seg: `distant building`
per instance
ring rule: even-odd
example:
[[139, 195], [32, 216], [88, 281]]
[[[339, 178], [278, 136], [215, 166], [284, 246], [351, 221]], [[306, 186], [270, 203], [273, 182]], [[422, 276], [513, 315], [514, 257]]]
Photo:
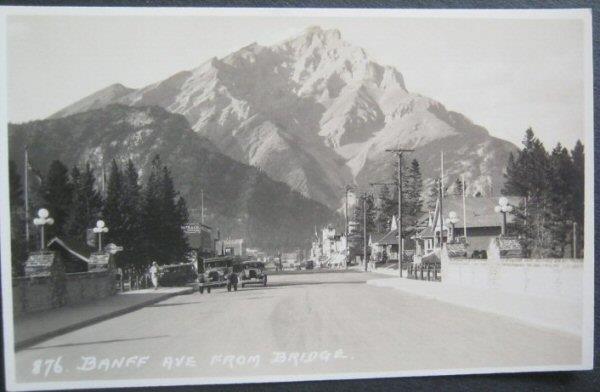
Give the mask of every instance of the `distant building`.
[[215, 253], [213, 237], [213, 232], [211, 227], [197, 222], [191, 222], [181, 226], [188, 240], [191, 249], [197, 252], [198, 256], [203, 257], [209, 257], [214, 255]]
[[[436, 211], [424, 214], [419, 221], [419, 227], [415, 236], [417, 255], [425, 255], [433, 251], [439, 244], [441, 230], [443, 242], [463, 241], [466, 227], [468, 257], [480, 257], [485, 255], [492, 239], [500, 236], [502, 228], [502, 215], [494, 210], [499, 201], [499, 197], [469, 197], [465, 199], [465, 211], [463, 215], [463, 207], [462, 198], [458, 197], [443, 198], [443, 228], [440, 227], [439, 206], [436, 206]], [[456, 213], [458, 220], [454, 225], [454, 230], [447, 216], [452, 210]], [[518, 206], [522, 199], [518, 197], [507, 197], [509, 204]], [[508, 236], [510, 234], [510, 226], [514, 221], [514, 214], [507, 213]], [[464, 221], [466, 214], [466, 226]]]
[[244, 239], [227, 239], [221, 240], [216, 241], [216, 251], [217, 255], [225, 255], [246, 256], [247, 252], [246, 245]]

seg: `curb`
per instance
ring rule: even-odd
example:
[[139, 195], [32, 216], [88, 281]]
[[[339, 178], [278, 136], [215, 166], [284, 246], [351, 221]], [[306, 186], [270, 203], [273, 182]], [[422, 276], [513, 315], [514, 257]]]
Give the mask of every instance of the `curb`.
[[194, 287], [187, 288], [188, 289], [172, 293], [165, 293], [164, 296], [153, 298], [143, 302], [104, 314], [63, 327], [15, 343], [15, 352], [34, 345], [44, 341], [85, 327], [96, 323], [120, 316], [125, 314], [178, 295], [189, 294], [194, 293]]

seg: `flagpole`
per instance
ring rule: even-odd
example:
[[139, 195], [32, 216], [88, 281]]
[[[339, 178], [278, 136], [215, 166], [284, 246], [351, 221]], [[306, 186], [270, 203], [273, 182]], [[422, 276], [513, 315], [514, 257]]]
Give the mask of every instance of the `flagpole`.
[[25, 150], [25, 163], [24, 172], [25, 194], [24, 202], [25, 212], [25, 229], [26, 245], [28, 251], [29, 249], [29, 242], [30, 238], [29, 227], [29, 193], [28, 186], [29, 188], [28, 175], [29, 168], [28, 155], [28, 148], [26, 145]]

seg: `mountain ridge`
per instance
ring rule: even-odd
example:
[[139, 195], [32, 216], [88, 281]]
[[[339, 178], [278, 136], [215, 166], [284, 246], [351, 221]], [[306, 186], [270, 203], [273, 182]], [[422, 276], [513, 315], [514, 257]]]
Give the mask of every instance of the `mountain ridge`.
[[113, 158], [123, 166], [129, 158], [134, 162], [142, 179], [147, 175], [153, 157], [158, 154], [171, 171], [176, 187], [192, 209], [201, 208], [201, 189], [204, 193], [206, 222], [215, 229], [219, 228], [223, 236], [246, 238], [248, 245], [269, 249], [276, 244], [287, 248], [308, 247], [314, 231], [314, 225], [324, 225], [337, 222], [338, 216], [325, 206], [294, 191], [285, 183], [274, 181], [257, 168], [240, 163], [220, 153], [211, 141], [192, 131], [184, 116], [171, 113], [159, 106], [145, 107], [133, 107], [117, 104], [54, 119], [38, 120], [21, 124], [9, 124], [9, 155], [22, 172], [22, 158], [25, 146], [28, 146], [31, 165], [38, 169], [47, 168], [52, 160], [59, 159], [69, 167], [89, 162], [100, 181], [103, 165], [107, 168]]
[[[237, 161], [259, 167], [273, 179], [285, 182], [303, 194], [335, 209], [342, 205], [343, 188], [348, 184], [366, 187], [370, 181], [380, 181], [390, 176], [387, 163], [391, 158], [384, 149], [397, 147], [416, 148], [408, 159], [417, 158], [422, 166], [426, 185], [439, 174], [439, 153], [434, 153], [434, 146], [445, 151], [445, 176], [451, 181], [464, 173], [470, 194], [480, 193], [489, 194], [491, 189], [500, 189], [503, 182], [503, 170], [509, 153], [517, 148], [511, 143], [491, 136], [485, 128], [475, 124], [464, 115], [448, 110], [439, 102], [407, 90], [402, 74], [394, 67], [381, 65], [370, 59], [366, 51], [343, 40], [339, 29], [324, 30], [313, 25], [300, 35], [270, 46], [253, 43], [219, 59], [214, 57], [190, 70], [177, 73], [166, 79], [122, 95], [114, 94], [113, 101], [133, 106], [157, 105], [186, 117], [194, 131], [210, 140], [224, 153]], [[86, 107], [82, 100], [62, 110], [68, 112]]]

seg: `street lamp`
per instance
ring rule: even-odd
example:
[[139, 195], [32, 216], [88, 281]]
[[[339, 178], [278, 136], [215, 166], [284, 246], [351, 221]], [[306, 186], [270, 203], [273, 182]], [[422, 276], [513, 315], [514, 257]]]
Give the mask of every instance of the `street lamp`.
[[450, 222], [452, 229], [452, 242], [456, 241], [455, 240], [455, 224], [459, 222], [458, 216], [457, 216], [456, 212], [452, 211], [450, 211], [448, 215], [448, 221]]
[[496, 213], [502, 213], [503, 217], [502, 228], [501, 235], [504, 236], [506, 235], [506, 214], [512, 212], [513, 210], [513, 206], [509, 204], [508, 200], [506, 197], [502, 197], [499, 199], [499, 203], [494, 209]]
[[93, 228], [93, 232], [98, 234], [98, 250], [99, 254], [102, 250], [102, 245], [101, 239], [102, 233], [106, 233], [109, 231], [107, 227], [105, 227], [105, 223], [103, 220], [99, 220], [96, 222], [96, 226], [97, 227]]
[[40, 247], [40, 251], [43, 251], [45, 249], [44, 230], [45, 225], [53, 225], [54, 219], [49, 216], [49, 212], [46, 208], [42, 208], [38, 210], [38, 217], [33, 220], [34, 225], [40, 226], [40, 236], [41, 240]]

